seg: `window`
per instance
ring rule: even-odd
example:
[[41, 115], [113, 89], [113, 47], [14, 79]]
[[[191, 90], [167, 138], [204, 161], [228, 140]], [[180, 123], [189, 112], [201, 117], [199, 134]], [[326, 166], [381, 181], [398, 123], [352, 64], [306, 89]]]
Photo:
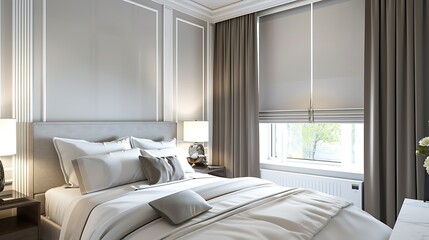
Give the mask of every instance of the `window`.
[[363, 123], [276, 123], [272, 124], [268, 123], [261, 123], [260, 126], [260, 155], [261, 162], [268, 163], [279, 163], [281, 164], [301, 161], [310, 164], [323, 164], [341, 167], [343, 171], [359, 173], [363, 173]]
[[365, 0], [334, 0], [308, 1], [302, 0], [261, 12], [258, 16], [258, 37], [260, 112], [260, 142], [261, 162], [289, 163], [294, 162], [339, 166], [347, 171], [363, 173], [363, 132], [364, 78], [364, 48]]

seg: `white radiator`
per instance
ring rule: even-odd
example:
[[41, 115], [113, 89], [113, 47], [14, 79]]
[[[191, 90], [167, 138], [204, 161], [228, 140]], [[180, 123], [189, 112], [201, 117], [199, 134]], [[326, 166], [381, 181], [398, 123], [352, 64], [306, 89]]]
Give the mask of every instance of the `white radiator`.
[[305, 174], [301, 174], [282, 171], [269, 170], [265, 169], [261, 169], [261, 178], [264, 179], [269, 180], [280, 185], [290, 187], [298, 187], [311, 189], [315, 190], [343, 198], [353, 203], [357, 207], [362, 209], [363, 189], [362, 190], [363, 181], [320, 176]]

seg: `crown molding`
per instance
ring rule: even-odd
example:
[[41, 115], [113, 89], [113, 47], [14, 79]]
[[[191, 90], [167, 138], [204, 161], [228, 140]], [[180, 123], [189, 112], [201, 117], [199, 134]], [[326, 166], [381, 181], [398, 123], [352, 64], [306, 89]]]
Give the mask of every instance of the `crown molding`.
[[167, 8], [176, 10], [187, 14], [200, 19], [208, 22], [212, 22], [211, 14], [210, 10], [202, 6], [191, 1], [165, 0], [152, 0], [152, 1], [160, 4]]
[[281, 5], [297, 1], [298, 0], [263, 0], [265, 1], [257, 0], [248, 0], [242, 1], [217, 9], [213, 11], [192, 1], [176, 0], [151, 0], [169, 8], [183, 12], [190, 15], [201, 19], [211, 23], [215, 23], [247, 14], [264, 10]]
[[214, 23], [222, 21], [240, 16], [268, 9], [274, 7], [297, 1], [298, 0], [266, 0], [262, 1], [258, 0], [247, 0], [221, 8], [214, 10], [212, 14], [212, 22]]

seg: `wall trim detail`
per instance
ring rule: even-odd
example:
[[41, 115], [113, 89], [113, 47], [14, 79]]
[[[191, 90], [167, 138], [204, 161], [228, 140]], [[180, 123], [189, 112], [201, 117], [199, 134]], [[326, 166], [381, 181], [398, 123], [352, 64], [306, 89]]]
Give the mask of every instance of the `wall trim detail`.
[[146, 6], [142, 4], [137, 3], [131, 0], [123, 0], [124, 2], [140, 7], [153, 12], [155, 13], [156, 23], [156, 121], [159, 121], [159, 80], [160, 82], [159, 73], [160, 72], [159, 65], [159, 11], [156, 9], [151, 8]]
[[163, 88], [163, 102], [164, 104], [163, 108], [164, 114], [163, 112], [164, 121], [174, 121], [174, 100], [173, 96], [174, 92], [173, 86], [174, 84], [174, 73], [173, 46], [173, 9], [163, 6], [163, 40]]
[[202, 68], [202, 87], [203, 85], [202, 97], [203, 101], [202, 106], [202, 120], [205, 120], [205, 90], [206, 86], [205, 81], [205, 76], [206, 72], [205, 70], [206, 62], [205, 55], [206, 39], [204, 26], [199, 25], [178, 17], [176, 17], [175, 22], [176, 27], [175, 36], [175, 46], [176, 44], [175, 51], [175, 99], [175, 119], [177, 123], [179, 120], [179, 88], [178, 71], [179, 67], [178, 58], [178, 36], [179, 32], [178, 29], [179, 22], [182, 22], [201, 29], [202, 31], [202, 58], [204, 62], [203, 61]]
[[42, 113], [42, 122], [46, 122], [47, 110], [47, 93], [46, 88], [47, 84], [46, 73], [47, 73], [46, 66], [47, 68], [46, 59], [46, 47], [47, 49], [46, 40], [46, 33], [47, 29], [46, 24], [47, 24], [46, 17], [46, 0], [43, 0], [42, 5], [42, 103], [41, 107]]
[[33, 92], [33, 0], [17, 0], [13, 1], [12, 28], [12, 40], [13, 44], [12, 51], [12, 70], [13, 92], [13, 114], [17, 121], [17, 152], [14, 158], [13, 165], [14, 170], [13, 183], [13, 189], [29, 195], [31, 191], [29, 181], [30, 166], [31, 152], [31, 125], [33, 118], [32, 106]]
[[[47, 60], [47, 27], [47, 0], [43, 0], [42, 3], [42, 104], [41, 108], [42, 114], [42, 122], [47, 122]], [[156, 100], [155, 98], [156, 106], [156, 121], [160, 121], [160, 113], [159, 109], [160, 105], [160, 71], [161, 71], [159, 62], [160, 56], [160, 46], [159, 41], [160, 37], [159, 22], [159, 12], [158, 10], [130, 0], [121, 0], [124, 2], [147, 10], [155, 13], [155, 22], [156, 34], [155, 38], [156, 44], [156, 77], [155, 81], [156, 87]]]

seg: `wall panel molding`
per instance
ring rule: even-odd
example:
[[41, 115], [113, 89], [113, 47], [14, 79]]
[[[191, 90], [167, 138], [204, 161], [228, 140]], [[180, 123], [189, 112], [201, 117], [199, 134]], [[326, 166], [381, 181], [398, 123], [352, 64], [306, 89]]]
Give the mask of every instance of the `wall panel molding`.
[[47, 32], [46, 25], [46, 21], [47, 23], [46, 16], [46, 0], [43, 0], [42, 3], [42, 85], [41, 87], [42, 91], [41, 96], [42, 94], [42, 102], [41, 106], [42, 116], [42, 122], [46, 122], [47, 109], [46, 102], [47, 102], [46, 95], [47, 95], [46, 90], [47, 79], [46, 78], [46, 70], [47, 72], [46, 65], [46, 47], [47, 49], [46, 42], [46, 30]]
[[[179, 79], [179, 72], [180, 66], [179, 57], [179, 53], [178, 51], [180, 47], [179, 38], [179, 24], [182, 23], [187, 24], [201, 30], [202, 43], [201, 56], [202, 61], [203, 59], [202, 70], [201, 68], [202, 73], [200, 81], [202, 82], [203, 91], [201, 91], [202, 97], [203, 102], [201, 103], [202, 107], [201, 118], [197, 120], [205, 120], [205, 107], [206, 109], [205, 98], [206, 94], [205, 88], [206, 84], [205, 67], [206, 67], [205, 50], [206, 45], [205, 40], [205, 27], [186, 20], [181, 18], [176, 17], [175, 22], [176, 29], [175, 36], [175, 46], [176, 44], [175, 53], [175, 97], [176, 115], [175, 117], [177, 122], [181, 120], [191, 120], [189, 119], [179, 119], [180, 107], [180, 100], [179, 96], [181, 91], [185, 92], [187, 90], [186, 86], [183, 90], [180, 87], [181, 83]], [[198, 93], [187, 93], [190, 94], [198, 95]], [[195, 51], [199, 51], [196, 48]], [[185, 105], [181, 107], [186, 107]]]
[[31, 191], [29, 181], [30, 166], [31, 152], [31, 124], [33, 120], [32, 104], [33, 80], [33, 0], [15, 0], [13, 3], [13, 14], [12, 33], [13, 51], [12, 76], [14, 95], [13, 114], [17, 121], [17, 152], [15, 156], [13, 165], [14, 171], [13, 181], [14, 189], [23, 193], [29, 195]]
[[[152, 13], [154, 17], [153, 20], [154, 24], [153, 27], [155, 32], [153, 40], [155, 56], [152, 62], [155, 66], [152, 70], [156, 76], [153, 78], [140, 79], [141, 82], [135, 82], [136, 86], [142, 86], [146, 88], [153, 86], [154, 90], [152, 92], [155, 96], [150, 100], [150, 104], [154, 104], [153, 111], [155, 111], [152, 119], [135, 119], [133, 114], [130, 120], [149, 120], [162, 121], [164, 117], [163, 94], [163, 65], [162, 58], [163, 48], [162, 40], [163, 36], [162, 25], [163, 20], [162, 11], [162, 6], [147, 0], [117, 0], [115, 4], [122, 2], [139, 8], [143, 10]], [[92, 121], [103, 120], [120, 120], [118, 119], [106, 119], [99, 117], [95, 114], [88, 119], [88, 116], [84, 119], [62, 119], [51, 106], [53, 93], [50, 86], [53, 80], [51, 76], [52, 66], [52, 56], [49, 49], [52, 46], [53, 38], [50, 34], [50, 25], [52, 20], [50, 20], [51, 13], [50, 6], [55, 3], [58, 8], [58, 2], [54, 2], [47, 0], [43, 0], [42, 9], [42, 64], [41, 95], [41, 121], [68, 120], [88, 120]], [[102, 11], [93, 7], [97, 4], [101, 4], [101, 1], [87, 1], [88, 8], [92, 8], [96, 11]], [[92, 35], [90, 41], [101, 41], [98, 35]], [[139, 69], [141, 75], [147, 69]], [[145, 64], [139, 66], [139, 68], [147, 68]], [[93, 25], [94, 18], [87, 25]], [[145, 21], [141, 21], [140, 24], [146, 24]], [[88, 115], [88, 111], [82, 115]], [[149, 14], [145, 17], [151, 18]], [[145, 15], [140, 13], [140, 17]], [[132, 14], [136, 15], [135, 10]], [[141, 96], [149, 96], [144, 94]], [[146, 36], [150, 37], [152, 34]], [[83, 93], [84, 97], [87, 95]], [[135, 94], [130, 96], [137, 96]], [[100, 54], [105, 54], [101, 52]]]
[[164, 6], [164, 36], [163, 43], [164, 55], [163, 60], [164, 78], [163, 83], [164, 89], [163, 93], [164, 105], [163, 110], [164, 108], [164, 121], [175, 121], [174, 112], [174, 76], [174, 64], [173, 51], [174, 47], [173, 30], [173, 11], [171, 8]]
[[123, 1], [134, 5], [153, 12], [155, 13], [156, 29], [156, 70], [156, 80], [155, 78], [156, 84], [156, 121], [160, 121], [160, 114], [159, 110], [160, 104], [160, 90], [161, 80], [159, 76], [160, 70], [159, 57], [160, 53], [159, 44], [159, 27], [160, 29], [159, 20], [159, 12], [157, 9], [151, 8], [142, 4], [137, 3], [131, 0], [123, 0]]
[[[207, 58], [208, 44], [208, 37], [207, 22], [176, 11], [175, 10], [173, 15], [174, 25], [174, 106], [174, 118], [177, 123], [186, 120], [207, 120], [208, 88], [208, 62]], [[181, 126], [179, 123], [178, 130], [178, 136], [181, 137]]]

